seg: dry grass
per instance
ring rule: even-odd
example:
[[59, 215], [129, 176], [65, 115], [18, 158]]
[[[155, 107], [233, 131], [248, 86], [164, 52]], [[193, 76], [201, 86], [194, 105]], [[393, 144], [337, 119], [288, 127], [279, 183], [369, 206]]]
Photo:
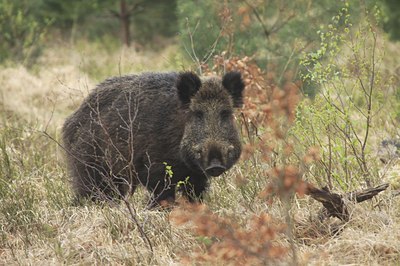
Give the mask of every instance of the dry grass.
[[181, 60], [177, 52], [177, 47], [172, 46], [159, 53], [146, 52], [145, 54], [140, 54], [131, 49], [122, 49], [112, 54], [94, 45], [84, 44], [74, 49], [60, 45], [46, 50], [43, 56], [39, 58], [39, 67], [29, 71], [24, 67], [19, 65], [11, 67], [1, 67], [0, 80], [2, 86], [0, 95], [5, 109], [14, 110], [30, 121], [37, 121], [43, 125], [50, 120], [52, 125], [58, 125], [62, 124], [67, 114], [79, 105], [83, 98], [95, 84], [109, 77], [144, 71], [167, 70], [181, 68]]
[[[321, 224], [318, 220], [309, 218], [317, 211], [314, 207], [308, 210], [302, 208], [296, 209], [297, 230], [297, 234], [299, 242], [299, 247], [304, 258], [310, 265], [342, 265], [346, 264], [357, 265], [397, 265], [399, 261], [400, 246], [398, 245], [400, 237], [398, 231], [400, 226], [399, 211], [399, 207], [400, 200], [392, 197], [388, 193], [380, 196], [380, 202], [370, 202], [356, 206], [352, 210], [352, 218], [348, 223], [344, 224], [333, 218]], [[335, 235], [338, 228], [343, 230]]]
[[[132, 265], [177, 265], [183, 257], [191, 257], [196, 252], [205, 252], [210, 244], [220, 240], [210, 237], [199, 237], [194, 234], [190, 225], [178, 226], [170, 221], [170, 212], [160, 211], [150, 211], [145, 209], [146, 192], [141, 188], [130, 200], [137, 212], [137, 218], [153, 246], [154, 252], [150, 252], [148, 245], [141, 237], [124, 205], [96, 205], [89, 203], [78, 206], [72, 205], [72, 197], [60, 149], [56, 143], [42, 134], [43, 129], [57, 140], [62, 123], [88, 92], [99, 80], [112, 75], [147, 70], [181, 69], [181, 62], [173, 47], [158, 54], [144, 54], [123, 50], [111, 54], [104, 51], [92, 52], [90, 45], [77, 50], [66, 47], [59, 47], [47, 50], [40, 60], [41, 64], [35, 71], [29, 71], [21, 66], [0, 68], [1, 97], [0, 144], [0, 162], [4, 169], [0, 170], [0, 227], [0, 265], [51, 265], [66, 264], [89, 265], [93, 264]], [[322, 223], [316, 218], [320, 205], [309, 198], [296, 198], [291, 201], [290, 212], [294, 217], [294, 242], [299, 264], [322, 265], [398, 265], [400, 261], [400, 197], [392, 197], [391, 191], [386, 191], [372, 201], [354, 206], [352, 218], [346, 225], [333, 219]], [[254, 158], [236, 166], [227, 174], [212, 181], [211, 189], [206, 198], [206, 204], [218, 217], [229, 220], [245, 229], [252, 228], [251, 219], [266, 213], [273, 217], [275, 225], [285, 224], [286, 212], [282, 202], [276, 201], [271, 205], [260, 198], [259, 194], [267, 184], [267, 179], [261, 175], [272, 167]], [[277, 234], [273, 243], [288, 247], [289, 242], [285, 234]], [[343, 226], [343, 230], [334, 235], [335, 230]], [[244, 183], [238, 176], [247, 178]], [[289, 257], [285, 263], [292, 263]]]

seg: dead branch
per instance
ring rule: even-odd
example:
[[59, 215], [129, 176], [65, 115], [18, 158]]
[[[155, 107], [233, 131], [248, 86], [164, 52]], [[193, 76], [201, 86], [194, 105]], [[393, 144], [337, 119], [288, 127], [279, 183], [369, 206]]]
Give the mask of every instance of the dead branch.
[[367, 189], [357, 192], [351, 192], [346, 194], [346, 197], [353, 201], [355, 200], [357, 203], [370, 199], [375, 196], [381, 192], [385, 190], [389, 187], [389, 184], [388, 183], [384, 183], [384, 184], [371, 188]]
[[323, 211], [325, 217], [336, 217], [343, 221], [348, 221], [350, 217], [348, 209], [346, 202], [351, 202], [358, 203], [372, 198], [389, 187], [389, 184], [386, 183], [381, 185], [371, 188], [360, 191], [355, 191], [347, 193], [343, 195], [333, 193], [329, 191], [328, 186], [321, 189], [316, 188], [312, 184], [308, 184], [306, 194], [311, 196], [314, 199], [322, 203], [325, 208]]

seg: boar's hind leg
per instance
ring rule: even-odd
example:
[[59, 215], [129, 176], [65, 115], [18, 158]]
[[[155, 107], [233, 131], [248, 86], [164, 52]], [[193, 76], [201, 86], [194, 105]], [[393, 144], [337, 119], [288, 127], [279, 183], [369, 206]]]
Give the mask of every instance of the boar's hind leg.
[[126, 195], [131, 189], [132, 193], [136, 187], [129, 180], [123, 177], [110, 175], [106, 168], [99, 166], [99, 164], [94, 164], [96, 165], [85, 163], [87, 164], [75, 163], [75, 173], [73, 183], [74, 188], [76, 193], [78, 197], [85, 197], [95, 201], [100, 200], [100, 201], [107, 200], [120, 199]]

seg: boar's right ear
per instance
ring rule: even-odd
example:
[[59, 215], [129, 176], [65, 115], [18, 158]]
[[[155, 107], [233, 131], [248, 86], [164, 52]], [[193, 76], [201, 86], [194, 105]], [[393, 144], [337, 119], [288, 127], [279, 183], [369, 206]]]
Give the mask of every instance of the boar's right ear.
[[235, 107], [241, 107], [243, 103], [243, 91], [245, 86], [242, 79], [241, 74], [240, 72], [228, 72], [223, 76], [222, 80], [222, 84], [228, 91], [231, 95], [233, 99], [234, 108]]
[[177, 86], [179, 99], [181, 100], [182, 104], [189, 104], [190, 102], [191, 97], [199, 90], [202, 84], [200, 79], [195, 73], [191, 72], [184, 72], [179, 74], [176, 86]]

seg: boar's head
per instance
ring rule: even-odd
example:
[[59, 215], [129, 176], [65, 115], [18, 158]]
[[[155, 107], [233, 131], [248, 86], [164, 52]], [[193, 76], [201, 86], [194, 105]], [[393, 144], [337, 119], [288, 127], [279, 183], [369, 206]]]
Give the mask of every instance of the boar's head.
[[243, 101], [242, 96], [244, 85], [240, 72], [230, 72], [224, 75], [222, 79], [214, 77], [201, 79], [195, 74], [190, 72], [180, 73], [177, 83], [178, 95], [186, 115], [184, 134], [180, 144], [180, 151], [182, 159], [189, 168], [203, 172], [208, 176], [218, 176], [233, 166], [235, 162], [239, 159], [241, 152], [241, 143], [234, 119], [234, 108], [241, 106]]

